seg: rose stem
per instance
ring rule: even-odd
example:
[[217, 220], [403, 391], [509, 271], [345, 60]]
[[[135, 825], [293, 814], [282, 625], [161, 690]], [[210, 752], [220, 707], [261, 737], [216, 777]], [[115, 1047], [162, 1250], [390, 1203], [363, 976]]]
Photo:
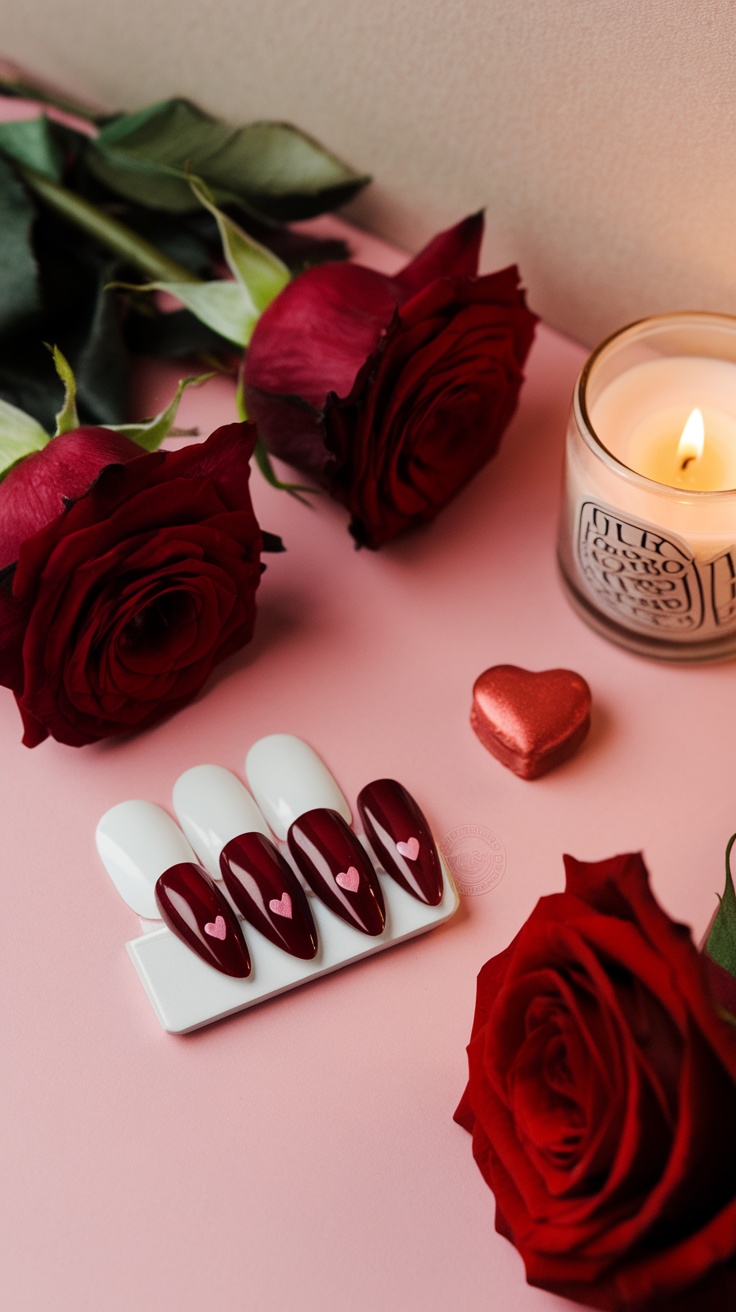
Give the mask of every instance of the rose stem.
[[70, 190], [27, 166], [16, 164], [17, 170], [29, 188], [52, 209], [115, 253], [134, 265], [146, 276], [157, 281], [196, 283], [202, 281], [188, 269], [167, 257], [149, 242], [90, 202], [78, 196]]

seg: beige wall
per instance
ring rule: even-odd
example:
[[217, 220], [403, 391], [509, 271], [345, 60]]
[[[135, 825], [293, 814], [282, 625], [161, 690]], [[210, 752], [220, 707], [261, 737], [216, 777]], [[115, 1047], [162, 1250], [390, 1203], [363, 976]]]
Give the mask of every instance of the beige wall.
[[5, 55], [82, 95], [126, 108], [179, 92], [236, 121], [265, 116], [291, 119], [378, 180], [353, 211], [358, 220], [414, 249], [435, 229], [485, 205], [491, 229], [484, 264], [518, 260], [535, 308], [552, 323], [588, 342], [641, 314], [682, 307], [736, 310], [736, 4], [731, 0], [220, 0], [210, 5], [203, 0], [0, 0], [0, 48]]

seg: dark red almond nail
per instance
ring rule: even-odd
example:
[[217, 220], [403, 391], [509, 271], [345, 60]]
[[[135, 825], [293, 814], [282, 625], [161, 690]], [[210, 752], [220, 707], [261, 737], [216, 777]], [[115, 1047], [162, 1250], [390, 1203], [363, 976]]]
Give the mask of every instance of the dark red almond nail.
[[238, 920], [231, 906], [210, 876], [202, 867], [190, 862], [182, 862], [168, 868], [158, 879], [155, 886], [155, 899], [162, 918], [170, 930], [209, 965], [229, 976], [244, 978], [250, 974], [251, 962]]
[[402, 888], [427, 905], [439, 905], [443, 895], [443, 876], [440, 860], [428, 823], [417, 803], [404, 786], [392, 779], [381, 779], [364, 786], [357, 799], [358, 810], [371, 846], [379, 864]]
[[313, 960], [318, 950], [317, 933], [307, 897], [293, 871], [272, 842], [260, 832], [248, 832], [234, 838], [226, 844], [220, 856], [220, 865], [225, 885], [245, 919], [278, 947], [299, 958]]
[[372, 937], [381, 934], [385, 925], [385, 908], [379, 880], [366, 853], [353, 832], [337, 812], [326, 808], [318, 808], [300, 815], [288, 831], [288, 846], [300, 870], [312, 888], [329, 909], [348, 923]]

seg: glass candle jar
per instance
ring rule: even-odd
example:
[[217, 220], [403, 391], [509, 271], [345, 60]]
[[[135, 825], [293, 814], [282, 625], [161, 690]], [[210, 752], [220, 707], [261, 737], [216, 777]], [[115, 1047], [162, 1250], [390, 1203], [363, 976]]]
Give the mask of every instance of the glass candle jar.
[[621, 330], [602, 343], [588, 359], [576, 384], [567, 434], [564, 490], [559, 539], [559, 563], [569, 597], [580, 615], [599, 632], [639, 654], [679, 661], [713, 660], [736, 654], [736, 318], [708, 313], [676, 313], [643, 320]]

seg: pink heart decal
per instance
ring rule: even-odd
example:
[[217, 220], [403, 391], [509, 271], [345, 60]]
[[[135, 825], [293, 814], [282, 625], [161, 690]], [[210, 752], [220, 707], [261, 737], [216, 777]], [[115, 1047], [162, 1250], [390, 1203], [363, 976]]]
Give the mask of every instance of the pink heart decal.
[[341, 872], [336, 875], [336, 882], [339, 886], [348, 891], [356, 892], [359, 886], [360, 878], [358, 870], [352, 864], [346, 872]]
[[205, 933], [210, 936], [222, 940], [226, 938], [227, 929], [225, 920], [222, 915], [218, 915], [215, 922], [207, 922], [204, 927]]
[[287, 918], [292, 918], [292, 902], [289, 894], [285, 891], [282, 895], [281, 900], [273, 899], [269, 902], [269, 909], [275, 914]]
[[419, 841], [415, 836], [411, 836], [406, 842], [400, 841], [396, 843], [396, 849], [399, 854], [412, 861], [416, 860], [419, 853]]

